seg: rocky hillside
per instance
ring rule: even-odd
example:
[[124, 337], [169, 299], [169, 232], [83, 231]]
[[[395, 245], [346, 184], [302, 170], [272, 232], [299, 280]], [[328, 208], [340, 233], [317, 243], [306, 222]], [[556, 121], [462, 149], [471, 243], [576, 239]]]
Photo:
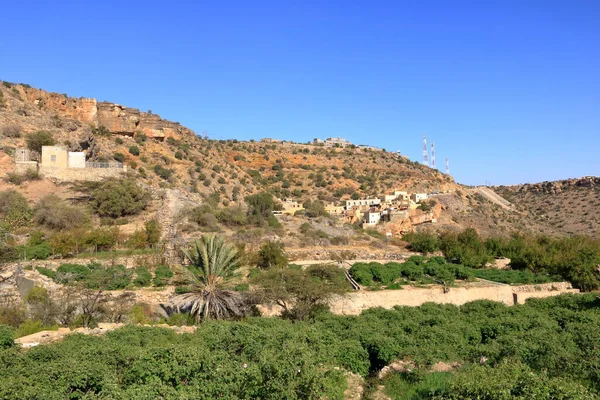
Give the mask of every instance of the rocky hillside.
[[[292, 198], [300, 202], [319, 200], [341, 204], [345, 199], [383, 195], [397, 189], [412, 192], [446, 192], [436, 200], [442, 210], [436, 229], [475, 227], [485, 234], [504, 234], [521, 228], [543, 233], [553, 231], [540, 219], [529, 219], [523, 211], [500, 206], [474, 190], [456, 184], [450, 176], [393, 153], [382, 150], [352, 147], [338, 148], [290, 142], [218, 140], [197, 136], [193, 131], [173, 122], [163, 120], [157, 115], [110, 103], [83, 98], [78, 99], [33, 88], [27, 85], [4, 82], [0, 85], [0, 134], [2, 146], [0, 153], [0, 176], [14, 170], [13, 154], [16, 148], [25, 146], [25, 138], [31, 132], [48, 131], [59, 144], [63, 144], [74, 151], [86, 150], [89, 161], [120, 161], [127, 165], [131, 175], [141, 184], [153, 190], [154, 198], [145, 215], [133, 219], [122, 228], [132, 233], [149, 216], [158, 216], [171, 232], [194, 232], [198, 230], [179, 215], [184, 209], [202, 204], [208, 197], [220, 207], [243, 206], [245, 196], [267, 190], [278, 198]], [[15, 187], [33, 203], [45, 194], [55, 193], [66, 199], [74, 195], [68, 182], [43, 179], [18, 186], [5, 181], [0, 182], [0, 191]], [[292, 246], [299, 246], [298, 230], [306, 218], [282, 218], [284, 229], [277, 233]], [[335, 223], [323, 221], [315, 232], [329, 232], [324, 237], [352, 236], [352, 229], [341, 219]], [[238, 240], [249, 240], [243, 229], [233, 229], [228, 233], [242, 235]], [[369, 245], [372, 238], [357, 239], [357, 245]], [[319, 240], [314, 243], [328, 243]]]
[[494, 188], [496, 192], [511, 202], [535, 221], [539, 223], [548, 225], [558, 232], [569, 234], [583, 234], [600, 237], [600, 177], [587, 176], [582, 178], [511, 186], [501, 186]]

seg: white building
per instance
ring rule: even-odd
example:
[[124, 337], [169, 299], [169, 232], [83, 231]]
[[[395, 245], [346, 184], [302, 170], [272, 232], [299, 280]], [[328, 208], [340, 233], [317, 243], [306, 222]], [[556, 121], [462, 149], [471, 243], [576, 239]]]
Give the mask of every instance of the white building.
[[350, 200], [346, 200], [346, 210], [350, 210], [352, 207], [373, 206], [377, 206], [381, 205], [381, 199], [373, 198], [368, 198], [366, 199]]
[[428, 197], [426, 193], [412, 193], [410, 197], [413, 202], [416, 203], [417, 203], [423, 200], [426, 200]]
[[369, 211], [364, 212], [363, 216], [364, 218], [364, 224], [371, 225], [375, 225], [380, 222], [381, 217], [381, 213], [378, 211], [373, 210], [369, 210]]

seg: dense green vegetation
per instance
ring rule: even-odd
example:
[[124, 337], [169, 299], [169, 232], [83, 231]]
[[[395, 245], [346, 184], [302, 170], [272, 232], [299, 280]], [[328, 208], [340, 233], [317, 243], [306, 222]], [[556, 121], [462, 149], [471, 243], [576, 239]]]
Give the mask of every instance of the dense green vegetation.
[[508, 284], [538, 284], [565, 281], [562, 277], [557, 275], [553, 276], [541, 273], [534, 273], [528, 270], [504, 270], [492, 268], [490, 269], [472, 269], [473, 274], [478, 278]]
[[[360, 374], [372, 382], [380, 369], [395, 360], [404, 360], [412, 364], [405, 373], [390, 374], [383, 380], [388, 394], [395, 399], [593, 399], [600, 389], [600, 304], [594, 294], [529, 300], [526, 305], [507, 306], [489, 301], [477, 301], [461, 306], [426, 304], [420, 307], [397, 307], [392, 310], [370, 309], [357, 316], [337, 316], [324, 312], [314, 314], [311, 320], [296, 322], [274, 318], [248, 318], [238, 322], [210, 321], [202, 323], [195, 334], [179, 335], [160, 328], [127, 327], [100, 337], [70, 336], [63, 342], [22, 351], [13, 348], [4, 328], [0, 328], [0, 361], [4, 367], [0, 371], [0, 398], [46, 399], [51, 398], [184, 398], [341, 399], [344, 387], [341, 368]], [[440, 361], [458, 366], [449, 373], [431, 373], [431, 366]]]
[[384, 286], [389, 289], [397, 289], [406, 284], [427, 284], [440, 283], [446, 285], [454, 284], [455, 280], [472, 281], [478, 278], [509, 284], [534, 284], [554, 282], [559, 282], [565, 280], [560, 276], [551, 276], [544, 273], [536, 273], [526, 270], [473, 269], [460, 264], [449, 263], [442, 257], [434, 257], [428, 258], [420, 256], [413, 256], [403, 263], [392, 262], [384, 264], [375, 262], [365, 263], [354, 263], [349, 272], [360, 285], [376, 289]]
[[429, 259], [418, 256], [413, 256], [403, 263], [392, 262], [384, 264], [374, 262], [368, 263], [354, 263], [349, 272], [359, 284], [366, 286], [377, 287], [383, 285], [389, 288], [398, 288], [398, 285], [407, 284], [411, 282], [422, 284], [440, 283], [447, 284], [453, 283], [456, 279], [465, 280], [474, 280], [474, 276], [472, 270], [461, 265], [447, 263], [443, 257], [433, 257]]
[[127, 269], [122, 265], [115, 265], [106, 267], [98, 263], [91, 263], [86, 265], [80, 264], [62, 264], [55, 271], [44, 267], [37, 267], [36, 270], [41, 274], [53, 279], [56, 283], [65, 284], [77, 284], [89, 289], [116, 290], [128, 288], [132, 286], [149, 286], [151, 282], [158, 287], [163, 286], [168, 283], [169, 279], [173, 277], [173, 273], [168, 267], [160, 265], [155, 268], [153, 279], [151, 273], [146, 267], [138, 267], [134, 278], [133, 270]]
[[435, 234], [422, 233], [406, 235], [403, 239], [409, 242], [411, 249], [425, 254], [437, 251], [442, 251], [446, 259], [470, 267], [477, 268], [483, 266], [497, 257], [505, 257], [511, 259], [511, 268], [521, 270], [528, 270], [532, 272], [555, 276], [559, 275], [572, 282], [574, 286], [583, 290], [591, 290], [600, 288], [600, 271], [597, 266], [600, 265], [600, 241], [589, 237], [581, 236], [575, 236], [559, 238], [521, 234], [516, 233], [507, 238], [503, 237], [491, 237], [485, 240], [479, 236], [474, 229], [467, 229], [459, 233], [446, 232], [439, 235]]

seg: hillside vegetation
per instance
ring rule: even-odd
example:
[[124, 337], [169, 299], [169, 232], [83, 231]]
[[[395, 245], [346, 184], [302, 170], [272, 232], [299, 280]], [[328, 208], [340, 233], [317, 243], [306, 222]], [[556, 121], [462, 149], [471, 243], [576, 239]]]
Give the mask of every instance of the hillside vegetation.
[[502, 186], [494, 188], [499, 194], [509, 200], [535, 220], [548, 225], [557, 233], [576, 234], [584, 234], [600, 238], [600, 177], [585, 177], [584, 178], [542, 183], [513, 186]]
[[[596, 399], [600, 390], [597, 366], [600, 362], [600, 354], [597, 344], [600, 339], [600, 309], [595, 294], [580, 296], [565, 295], [549, 299], [532, 300], [526, 305], [509, 307], [488, 301], [479, 301], [460, 306], [427, 304], [420, 307], [397, 307], [393, 310], [371, 309], [356, 317], [341, 317], [322, 312], [309, 322], [292, 322], [278, 319], [252, 318], [237, 322], [210, 322], [201, 324], [195, 334], [178, 335], [167, 329], [128, 327], [109, 333], [104, 337], [69, 336], [64, 342], [23, 350], [12, 347], [7, 331], [0, 328], [0, 358], [5, 367], [0, 370], [0, 397], [40, 399], [57, 398], [87, 399], [108, 398], [180, 398], [341, 399], [347, 386], [344, 371], [356, 373], [367, 379], [366, 396], [380, 384], [386, 385], [384, 391], [394, 399], [508, 399]], [[376, 377], [383, 367], [396, 361], [402, 366], [380, 378]]]
[[[502, 209], [455, 183], [451, 177], [394, 153], [376, 149], [353, 147], [340, 148], [288, 142], [262, 142], [230, 140], [216, 140], [197, 135], [178, 124], [160, 119], [157, 115], [108, 103], [100, 103], [92, 99], [74, 99], [62, 94], [46, 92], [26, 85], [4, 82], [0, 87], [3, 103], [0, 109], [0, 135], [2, 142], [0, 153], [0, 174], [5, 174], [5, 180], [0, 183], [0, 190], [14, 188], [31, 201], [38, 201], [44, 194], [55, 193], [70, 201], [82, 195], [70, 189], [68, 182], [59, 182], [39, 176], [26, 176], [13, 173], [12, 157], [16, 148], [29, 145], [33, 148], [46, 144], [62, 144], [73, 150], [86, 150], [90, 161], [101, 162], [121, 161], [128, 166], [131, 178], [153, 192], [149, 207], [141, 211], [140, 217], [130, 216], [118, 222], [128, 234], [135, 231], [143, 221], [157, 217], [168, 232], [185, 232], [187, 228], [172, 226], [173, 220], [186, 221], [177, 215], [183, 208], [201, 204], [210, 198], [212, 206], [225, 207], [246, 206], [244, 199], [249, 195], [267, 192], [278, 198], [293, 198], [301, 203], [315, 202], [342, 204], [345, 199], [384, 195], [396, 189], [418, 192], [448, 192], [438, 198], [444, 212], [437, 222], [441, 229], [475, 227], [484, 232], [500, 231], [507, 234], [516, 229], [526, 229], [537, 232], [547, 232], [548, 228], [543, 223], [525, 219], [520, 214]], [[217, 220], [207, 223], [199, 229], [228, 231], [228, 226]], [[286, 231], [297, 232], [297, 225], [284, 223], [284, 230], [276, 234], [286, 236]], [[297, 246], [303, 240], [288, 240], [288, 245]], [[349, 236], [338, 229], [332, 236]], [[36, 145], [30, 142], [35, 135]]]

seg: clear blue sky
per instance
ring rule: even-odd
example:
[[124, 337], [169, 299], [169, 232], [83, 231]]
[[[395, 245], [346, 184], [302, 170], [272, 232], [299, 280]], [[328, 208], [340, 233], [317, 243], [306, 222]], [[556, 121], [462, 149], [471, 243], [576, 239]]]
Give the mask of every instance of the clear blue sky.
[[52, 2], [29, 1], [3, 2], [0, 43], [0, 78], [75, 96], [93, 97], [154, 112], [217, 139], [273, 137], [303, 142], [318, 137], [342, 136], [355, 143], [375, 145], [407, 154], [414, 160], [421, 160], [423, 132], [436, 144], [438, 167], [443, 170], [445, 156], [449, 157], [454, 178], [464, 184], [504, 184], [539, 181], [600, 174], [600, 0], [407, 1], [215, 1], [211, 2], [63, 1]]

